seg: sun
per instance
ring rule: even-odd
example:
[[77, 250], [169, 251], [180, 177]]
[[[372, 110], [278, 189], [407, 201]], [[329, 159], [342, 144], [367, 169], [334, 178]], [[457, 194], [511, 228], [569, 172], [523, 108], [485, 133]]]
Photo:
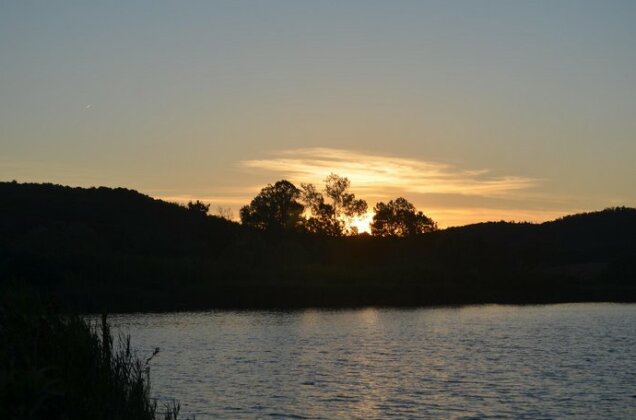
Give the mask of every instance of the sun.
[[368, 212], [363, 215], [354, 217], [348, 222], [348, 226], [356, 228], [359, 234], [364, 233], [371, 233], [371, 224], [374, 214], [373, 212]]

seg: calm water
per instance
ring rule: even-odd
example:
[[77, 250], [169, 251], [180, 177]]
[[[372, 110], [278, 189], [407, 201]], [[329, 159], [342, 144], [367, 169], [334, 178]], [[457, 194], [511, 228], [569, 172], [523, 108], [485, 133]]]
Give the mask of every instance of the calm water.
[[204, 418], [300, 417], [308, 418], [509, 417], [636, 418], [636, 305], [594, 304], [561, 305], [521, 307], [499, 306], [406, 310], [369, 309], [340, 311], [266, 312], [212, 312], [120, 315], [112, 318], [113, 324], [132, 334], [134, 344], [144, 356], [158, 346], [162, 350], [152, 362], [153, 393], [160, 398], [179, 398], [183, 414]]

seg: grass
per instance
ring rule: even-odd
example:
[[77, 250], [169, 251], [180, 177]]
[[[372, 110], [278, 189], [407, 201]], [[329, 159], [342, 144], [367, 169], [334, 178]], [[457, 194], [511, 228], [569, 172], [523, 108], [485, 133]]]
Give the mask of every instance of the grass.
[[157, 408], [157, 401], [150, 397], [150, 386], [149, 363], [158, 350], [143, 362], [131, 348], [130, 336], [121, 336], [114, 340], [106, 316], [102, 315], [101, 322], [91, 324], [78, 315], [63, 313], [53, 304], [44, 304], [30, 293], [5, 291], [0, 299], [0, 419], [95, 419], [176, 420], [179, 413], [179, 403], [175, 401], [166, 404], [161, 414]]

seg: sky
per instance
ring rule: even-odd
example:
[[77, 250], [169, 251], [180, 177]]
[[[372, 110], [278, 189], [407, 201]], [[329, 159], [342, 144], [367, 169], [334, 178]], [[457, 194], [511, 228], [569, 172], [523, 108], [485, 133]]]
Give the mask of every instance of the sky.
[[636, 206], [636, 5], [635, 1], [477, 1], [325, 1], [69, 1], [1, 0], [0, 5], [0, 181], [50, 182], [76, 186], [124, 186], [158, 198], [181, 202], [198, 199], [235, 212], [267, 184], [282, 179], [320, 184], [330, 172], [351, 178], [351, 191], [371, 204], [403, 196], [444, 227], [491, 220], [544, 221], [575, 212], [599, 210], [613, 205]]

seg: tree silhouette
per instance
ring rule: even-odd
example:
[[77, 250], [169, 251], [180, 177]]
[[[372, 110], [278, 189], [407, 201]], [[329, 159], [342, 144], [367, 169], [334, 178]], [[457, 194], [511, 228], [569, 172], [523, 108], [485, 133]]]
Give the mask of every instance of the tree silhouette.
[[244, 206], [240, 211], [240, 216], [242, 224], [265, 230], [286, 231], [298, 229], [301, 224], [302, 214], [305, 207], [296, 200], [300, 197], [300, 190], [287, 180], [282, 180], [277, 182], [273, 185], [269, 184], [251, 201], [250, 205]]
[[[325, 180], [325, 193], [327, 197], [331, 199], [331, 203], [326, 203], [325, 198], [322, 193], [318, 192], [313, 184], [301, 184], [302, 191], [301, 194], [302, 199], [311, 212], [311, 216], [304, 224], [305, 230], [309, 232], [329, 236], [339, 236], [343, 234], [345, 227], [344, 219], [364, 214], [367, 209], [367, 202], [361, 199], [356, 199], [354, 194], [346, 192], [351, 183], [348, 178], [331, 173]], [[351, 233], [356, 233], [352, 229]]]
[[371, 227], [372, 234], [375, 236], [397, 236], [401, 237], [417, 235], [437, 230], [437, 224], [431, 219], [426, 216], [420, 211], [416, 211], [415, 207], [405, 199], [401, 197], [390, 201], [386, 204], [382, 202], [377, 203], [374, 209], [375, 213]]
[[356, 199], [354, 194], [346, 192], [350, 185], [349, 179], [345, 177], [341, 177], [333, 173], [331, 173], [325, 180], [325, 191], [328, 197], [332, 199], [334, 209], [337, 217], [343, 214], [349, 217], [359, 216], [365, 213], [367, 209], [367, 204], [365, 200], [360, 199]]
[[187, 206], [189, 210], [199, 214], [206, 215], [207, 215], [209, 210], [210, 206], [209, 204], [206, 204], [198, 200], [194, 201], [196, 202], [189, 201], [187, 205]]
[[322, 194], [316, 190], [314, 185], [302, 183], [301, 186], [301, 197], [312, 215], [303, 223], [304, 230], [309, 233], [325, 236], [341, 236], [343, 229], [343, 223], [336, 218], [335, 210], [333, 206], [324, 202], [324, 198]]

